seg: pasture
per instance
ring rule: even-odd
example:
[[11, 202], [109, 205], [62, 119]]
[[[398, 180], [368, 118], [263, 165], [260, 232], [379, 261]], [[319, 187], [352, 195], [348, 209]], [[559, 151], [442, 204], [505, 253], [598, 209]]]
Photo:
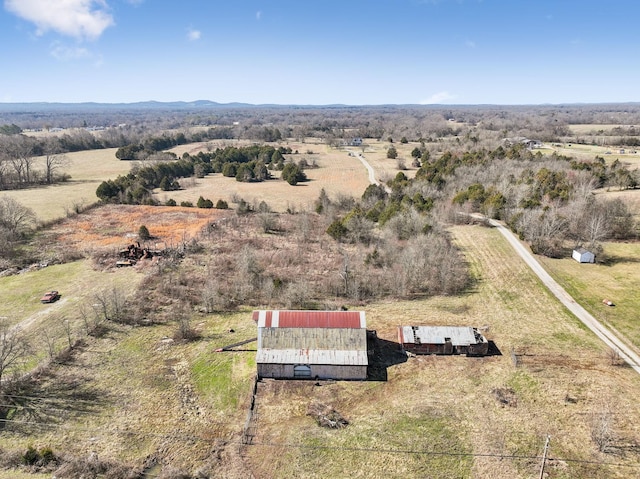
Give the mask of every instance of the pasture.
[[[240, 445], [255, 363], [252, 343], [244, 351], [215, 353], [216, 348], [256, 335], [250, 310], [215, 314], [192, 313], [191, 322], [202, 338], [189, 344], [173, 340], [175, 325], [169, 322], [135, 329], [111, 324], [104, 337], [88, 337], [69, 362], [56, 365], [29, 395], [48, 398], [35, 407], [43, 426], [8, 427], [0, 437], [0, 448], [48, 447], [85, 458], [94, 450], [100, 457], [134, 464], [161, 465], [193, 471], [201, 464], [230, 478], [254, 477], [345, 477], [345, 472], [360, 477], [528, 478], [537, 474], [546, 434], [552, 435], [547, 468], [552, 477], [628, 477], [640, 468], [640, 457], [629, 446], [640, 442], [639, 377], [629, 368], [612, 363], [606, 348], [549, 294], [496, 230], [475, 226], [456, 226], [450, 230], [469, 263], [475, 283], [465, 295], [349, 306], [367, 311], [367, 328], [376, 330], [383, 344], [377, 354], [387, 376], [385, 381], [347, 382], [264, 381], [258, 385], [257, 432], [253, 446]], [[483, 358], [431, 356], [403, 357], [397, 349], [396, 326], [403, 324], [471, 325], [479, 328], [494, 342], [500, 354]], [[92, 299], [90, 286], [108, 285], [120, 275], [132, 294], [146, 269], [91, 271], [87, 264], [75, 263], [63, 276], [48, 268], [23, 276], [41, 284], [64, 279], [65, 302], [55, 314], [56, 318], [73, 317], [80, 301]], [[321, 429], [307, 411], [315, 402], [333, 407], [351, 423], [345, 429]], [[594, 423], [605, 414], [611, 428], [611, 453], [600, 453], [593, 439]], [[26, 281], [21, 275], [3, 278], [2, 288], [17, 293]], [[204, 260], [195, 255], [189, 262], [195, 268]], [[47, 281], [34, 280], [43, 274], [55, 274]], [[180, 281], [180, 272], [168, 276]]]
[[[69, 163], [58, 172], [64, 172], [72, 177], [69, 181], [49, 186], [20, 190], [0, 191], [0, 196], [8, 196], [33, 210], [39, 221], [46, 222], [65, 217], [68, 212], [73, 212], [76, 206], [88, 206], [98, 201], [95, 192], [102, 181], [128, 173], [133, 163], [119, 160], [115, 156], [116, 149], [103, 149], [68, 153], [64, 155]], [[43, 169], [44, 158], [37, 158], [33, 166], [34, 170]]]
[[[378, 180], [385, 181], [394, 178], [398, 171], [398, 160], [386, 159], [386, 153], [390, 143], [368, 138], [362, 147], [331, 147], [320, 139], [308, 138], [303, 142], [291, 140], [281, 143], [299, 154], [284, 155], [289, 159], [296, 162], [304, 159], [310, 164], [316, 163], [318, 167], [305, 169], [309, 181], [293, 186], [278, 180], [279, 172], [275, 171], [271, 172], [275, 179], [258, 183], [244, 183], [215, 173], [204, 178], [188, 179], [180, 182], [184, 189], [178, 191], [164, 192], [156, 189], [153, 196], [162, 203], [171, 198], [179, 204], [183, 201], [190, 201], [195, 204], [199, 196], [212, 200], [215, 204], [218, 199], [223, 199], [231, 205], [238, 197], [254, 205], [264, 200], [275, 212], [298, 211], [313, 211], [313, 203], [318, 197], [323, 188], [331, 198], [347, 195], [358, 198], [369, 184], [367, 171], [356, 155], [362, 154], [366, 161], [376, 170]], [[250, 142], [222, 140], [217, 142], [210, 142], [177, 147], [170, 150], [180, 156], [185, 152], [193, 155], [211, 148], [229, 146], [241, 146]], [[408, 178], [415, 175], [416, 168], [411, 167], [411, 151], [418, 143], [394, 144], [407, 169], [403, 171]]]
[[[537, 257], [548, 272], [563, 286], [576, 301], [588, 310], [594, 317], [613, 330], [617, 331], [640, 351], [640, 330], [638, 326], [637, 311], [640, 311], [640, 297], [637, 293], [640, 288], [640, 243], [611, 243], [604, 243], [604, 251], [595, 264], [580, 264], [571, 258], [557, 259]], [[610, 307], [602, 303], [603, 298], [612, 301], [616, 306]]]

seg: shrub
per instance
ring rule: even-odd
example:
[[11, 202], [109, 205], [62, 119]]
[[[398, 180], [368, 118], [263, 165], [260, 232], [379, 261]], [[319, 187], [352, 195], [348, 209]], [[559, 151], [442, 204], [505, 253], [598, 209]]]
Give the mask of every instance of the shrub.
[[152, 238], [148, 229], [145, 225], [141, 225], [138, 231], [138, 237], [142, 240], [148, 240]]

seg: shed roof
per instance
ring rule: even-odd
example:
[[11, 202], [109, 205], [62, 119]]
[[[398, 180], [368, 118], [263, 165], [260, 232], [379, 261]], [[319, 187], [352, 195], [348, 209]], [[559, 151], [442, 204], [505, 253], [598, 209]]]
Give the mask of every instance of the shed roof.
[[260, 364], [305, 364], [328, 365], [349, 365], [366, 366], [368, 363], [367, 351], [347, 351], [325, 350], [287, 349], [259, 349], [256, 356], [256, 362]]
[[258, 328], [355, 328], [362, 329], [366, 328], [366, 320], [364, 311], [312, 311], [290, 310], [259, 310], [253, 312], [253, 318], [258, 324]]
[[340, 351], [357, 350], [367, 351], [366, 330], [350, 328], [260, 328], [258, 338], [258, 349], [283, 349], [328, 350]]
[[449, 338], [453, 346], [466, 346], [480, 342], [476, 336], [476, 331], [471, 327], [437, 326], [399, 326], [399, 336], [402, 344], [445, 344], [445, 338]]

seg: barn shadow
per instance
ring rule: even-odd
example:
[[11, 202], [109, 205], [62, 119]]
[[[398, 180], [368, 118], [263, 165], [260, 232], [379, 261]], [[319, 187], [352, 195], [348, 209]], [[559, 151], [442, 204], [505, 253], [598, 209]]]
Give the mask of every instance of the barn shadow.
[[374, 331], [368, 331], [368, 348], [369, 364], [367, 368], [367, 380], [372, 381], [387, 381], [388, 378], [387, 369], [394, 365], [403, 363], [407, 361], [407, 355], [402, 349], [399, 343], [378, 338]]
[[488, 351], [486, 356], [502, 356], [502, 353], [498, 347], [493, 340], [489, 340]]

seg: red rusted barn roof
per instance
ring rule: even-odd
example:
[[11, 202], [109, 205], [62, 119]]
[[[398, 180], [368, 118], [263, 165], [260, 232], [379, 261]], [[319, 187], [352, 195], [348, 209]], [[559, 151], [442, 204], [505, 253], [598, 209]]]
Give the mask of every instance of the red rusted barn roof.
[[320, 311], [276, 310], [272, 311], [264, 310], [260, 310], [253, 313], [253, 318], [258, 324], [258, 328], [272, 328], [274, 327], [285, 328], [366, 328], [366, 321], [364, 311]]

